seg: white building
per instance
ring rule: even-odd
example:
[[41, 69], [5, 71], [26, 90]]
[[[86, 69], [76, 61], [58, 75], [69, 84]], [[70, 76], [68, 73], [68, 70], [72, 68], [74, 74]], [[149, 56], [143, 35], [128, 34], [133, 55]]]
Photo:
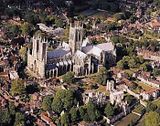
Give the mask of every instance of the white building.
[[9, 74], [11, 80], [18, 79], [19, 77], [17, 72], [15, 71], [10, 71]]

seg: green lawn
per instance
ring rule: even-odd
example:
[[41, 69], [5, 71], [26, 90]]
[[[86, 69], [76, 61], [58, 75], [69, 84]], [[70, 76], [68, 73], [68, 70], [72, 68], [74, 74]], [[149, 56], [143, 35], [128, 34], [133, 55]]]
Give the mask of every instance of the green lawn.
[[159, 108], [160, 106], [160, 98], [155, 100], [154, 99], [153, 104], [154, 104], [158, 106]]
[[115, 126], [128, 126], [128, 124], [129, 124], [133, 121], [137, 120], [139, 117], [138, 115], [131, 113], [129, 114], [125, 117], [120, 120], [120, 121], [115, 124]]

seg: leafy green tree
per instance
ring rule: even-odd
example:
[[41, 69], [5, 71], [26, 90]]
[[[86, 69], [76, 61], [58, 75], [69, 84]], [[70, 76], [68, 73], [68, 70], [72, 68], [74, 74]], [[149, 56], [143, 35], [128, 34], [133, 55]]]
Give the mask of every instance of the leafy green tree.
[[79, 120], [78, 113], [77, 109], [74, 107], [72, 107], [69, 113], [70, 113], [71, 120], [73, 123]]
[[146, 71], [147, 72], [148, 71], [152, 71], [152, 68], [148, 62], [146, 62], [140, 65], [140, 69]]
[[82, 106], [80, 106], [79, 111], [80, 116], [81, 120], [84, 120], [84, 116], [86, 112], [84, 111], [86, 111], [84, 107]]
[[77, 104], [77, 101], [75, 96], [75, 92], [71, 90], [58, 90], [55, 95], [53, 99], [52, 106], [52, 108], [55, 112], [60, 113], [63, 111], [61, 110], [70, 110], [73, 106]]
[[87, 107], [87, 111], [89, 119], [93, 122], [94, 121], [98, 120], [100, 117], [100, 113], [98, 109], [96, 107], [92, 102], [88, 102], [87, 106], [85, 107]]
[[27, 11], [25, 14], [24, 18], [26, 21], [27, 22], [31, 24], [36, 25], [39, 21], [40, 23], [40, 20], [38, 16], [38, 15], [31, 11]]
[[51, 110], [52, 98], [52, 96], [45, 96], [42, 101], [42, 106], [43, 110], [47, 111]]
[[151, 111], [145, 116], [145, 126], [159, 126], [160, 124], [160, 117], [159, 113]]
[[132, 104], [135, 99], [133, 96], [129, 95], [128, 94], [125, 98], [125, 99], [129, 105]]
[[0, 110], [0, 124], [5, 125], [5, 124], [9, 124], [11, 120], [10, 114], [8, 110], [9, 109], [2, 109], [4, 110]]
[[55, 23], [57, 27], [61, 27], [62, 29], [63, 25], [63, 21], [61, 19], [57, 19], [56, 18]]
[[8, 28], [7, 36], [12, 39], [15, 37], [17, 37], [21, 32], [19, 26], [15, 25], [9, 25]]
[[111, 39], [112, 42], [116, 44], [119, 43], [119, 36], [112, 36]]
[[73, 90], [66, 90], [65, 94], [64, 103], [64, 107], [67, 111], [68, 110], [72, 108], [72, 106], [76, 105], [77, 101], [75, 97], [75, 95]]
[[70, 122], [69, 118], [69, 114], [68, 113], [64, 113], [61, 117], [61, 126], [69, 126]]
[[74, 73], [72, 72], [67, 72], [66, 74], [62, 76], [63, 81], [67, 83], [73, 83], [74, 81]]
[[14, 95], [20, 95], [25, 93], [25, 86], [24, 81], [20, 79], [15, 79], [17, 80], [13, 80], [11, 86], [11, 94]]
[[58, 90], [55, 95], [52, 102], [52, 110], [58, 113], [61, 113], [63, 109], [63, 104], [64, 106], [63, 100], [65, 96], [65, 90]]
[[90, 121], [91, 121], [89, 116], [87, 112], [86, 112], [83, 117], [83, 120], [87, 122]]
[[105, 67], [102, 67], [98, 70], [100, 71], [96, 74], [96, 78], [95, 78], [97, 83], [104, 85], [106, 85], [107, 73], [107, 71]]
[[46, 19], [47, 15], [45, 12], [41, 12], [38, 14], [40, 22], [45, 23], [46, 23], [47, 17]]
[[19, 51], [19, 55], [23, 58], [23, 62], [24, 61], [28, 60], [26, 59], [27, 57], [27, 48], [26, 47], [22, 47]]
[[124, 69], [125, 65], [124, 67], [125, 64], [123, 60], [121, 60], [117, 62], [117, 67], [121, 69]]
[[15, 116], [15, 119], [14, 126], [25, 126], [25, 118], [23, 114], [19, 112], [17, 112]]
[[25, 35], [29, 35], [33, 27], [32, 25], [27, 22], [26, 22], [22, 24], [21, 27], [22, 35], [27, 36]]
[[9, 107], [9, 112], [11, 115], [15, 115], [15, 107], [14, 103], [10, 102], [9, 101], [9, 105], [8, 109]]
[[158, 68], [154, 68], [153, 71], [153, 75], [155, 76], [159, 76], [160, 74], [160, 69]]
[[114, 107], [109, 103], [108, 102], [105, 108], [105, 111], [104, 112], [107, 117], [112, 117], [114, 114]]
[[128, 62], [128, 66], [131, 68], [136, 68], [137, 66], [136, 62], [134, 58], [130, 59]]

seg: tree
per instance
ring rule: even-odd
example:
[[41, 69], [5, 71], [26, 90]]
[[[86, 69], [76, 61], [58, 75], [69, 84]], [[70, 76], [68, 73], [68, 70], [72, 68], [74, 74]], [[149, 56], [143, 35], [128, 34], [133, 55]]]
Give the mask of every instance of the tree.
[[136, 68], [137, 66], [136, 62], [134, 58], [131, 58], [128, 62], [128, 66], [131, 68]]
[[85, 109], [82, 105], [79, 109], [79, 112], [81, 120], [84, 120], [84, 116], [86, 112], [85, 113]]
[[11, 86], [11, 94], [14, 95], [20, 95], [25, 93], [25, 88], [24, 81], [20, 79], [15, 79], [17, 80], [13, 80]]
[[63, 111], [61, 110], [70, 110], [73, 106], [77, 104], [77, 101], [75, 96], [75, 92], [71, 90], [58, 90], [55, 95], [53, 99], [52, 106], [52, 108], [55, 112], [60, 113]]
[[25, 14], [25, 15], [24, 19], [27, 20], [25, 21], [31, 24], [35, 25], [39, 22], [40, 22], [38, 15], [31, 11], [27, 11]]
[[112, 117], [114, 114], [114, 110], [113, 106], [109, 103], [108, 102], [105, 108], [105, 111], [104, 112], [107, 117]]
[[46, 96], [43, 98], [42, 105], [43, 110], [47, 111], [51, 110], [52, 98], [52, 96]]
[[154, 68], [153, 71], [153, 75], [155, 76], [159, 76], [160, 74], [160, 69], [158, 68]]
[[20, 31], [19, 26], [15, 25], [10, 25], [8, 28], [7, 36], [10, 38], [12, 38], [17, 37], [20, 33]]
[[62, 76], [63, 81], [67, 83], [73, 83], [74, 81], [74, 73], [72, 72], [67, 72], [66, 74]]
[[112, 42], [116, 44], [119, 43], [119, 36], [112, 36], [111, 39], [111, 41], [114, 41]]
[[21, 27], [22, 34], [25, 36], [30, 34], [31, 31], [33, 26], [27, 22], [26, 22], [22, 24]]
[[4, 125], [5, 124], [9, 124], [11, 120], [10, 114], [8, 110], [9, 109], [2, 109], [4, 110], [0, 110], [0, 124]]
[[26, 47], [22, 47], [19, 51], [19, 55], [22, 57], [24, 61], [26, 61], [27, 55], [27, 48]]
[[9, 112], [11, 115], [15, 115], [15, 108], [14, 104], [15, 103], [9, 102]]
[[128, 94], [125, 98], [125, 99], [129, 105], [132, 104], [135, 99], [133, 96], [129, 95]]
[[15, 116], [15, 119], [14, 126], [25, 126], [25, 118], [23, 114], [19, 112], [17, 112]]
[[61, 113], [62, 112], [64, 103], [63, 104], [63, 99], [65, 96], [65, 90], [58, 90], [55, 95], [52, 102], [52, 110], [58, 113]]
[[69, 118], [69, 114], [68, 113], [64, 113], [61, 117], [61, 126], [69, 126], [70, 121]]
[[151, 111], [145, 116], [145, 126], [159, 126], [160, 124], [160, 117], [159, 113]]
[[96, 75], [96, 82], [103, 85], [106, 85], [107, 73], [107, 71], [105, 67], [101, 67], [99, 70], [99, 71]]
[[78, 113], [76, 108], [74, 107], [72, 107], [69, 113], [70, 113], [71, 121], [74, 122], [78, 121]]
[[151, 65], [147, 62], [144, 63], [140, 65], [140, 69], [146, 71], [152, 71], [152, 69]]
[[61, 19], [57, 19], [55, 20], [55, 24], [57, 27], [61, 27], [62, 29], [63, 25], [63, 21]]
[[75, 96], [75, 94], [73, 90], [67, 90], [65, 91], [64, 104], [64, 108], [67, 110], [71, 109], [73, 106], [77, 104], [77, 100]]
[[98, 120], [100, 117], [100, 113], [98, 109], [96, 107], [92, 102], [88, 102], [87, 106], [87, 110], [88, 116], [91, 122], [92, 120], [92, 122]]
[[60, 114], [63, 110], [63, 102], [61, 101], [62, 100], [56, 97], [55, 96], [52, 103], [52, 107], [51, 105], [53, 111], [54, 111]]
[[121, 60], [117, 62], [117, 67], [121, 69], [124, 69], [124, 62], [125, 61]]

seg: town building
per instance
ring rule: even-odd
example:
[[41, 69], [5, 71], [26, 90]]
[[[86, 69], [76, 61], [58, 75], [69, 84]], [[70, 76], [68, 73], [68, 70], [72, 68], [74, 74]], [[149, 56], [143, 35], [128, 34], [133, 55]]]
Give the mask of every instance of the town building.
[[116, 62], [116, 50], [114, 45], [110, 42], [94, 45], [90, 43], [83, 43], [84, 33], [83, 25], [81, 22], [77, 21], [75, 22], [70, 24], [69, 43], [62, 42], [58, 45], [56, 49], [52, 50], [53, 51], [48, 50], [48, 40], [46, 37], [42, 37], [40, 34], [36, 35], [31, 39], [32, 43], [32, 47], [28, 49], [28, 59], [27, 66], [29, 71], [33, 71], [31, 72], [38, 77], [43, 78], [56, 77], [64, 74], [69, 71], [73, 71], [74, 72], [76, 76], [82, 76], [97, 72], [99, 68], [99, 66], [103, 66], [108, 67], [113, 66]]

